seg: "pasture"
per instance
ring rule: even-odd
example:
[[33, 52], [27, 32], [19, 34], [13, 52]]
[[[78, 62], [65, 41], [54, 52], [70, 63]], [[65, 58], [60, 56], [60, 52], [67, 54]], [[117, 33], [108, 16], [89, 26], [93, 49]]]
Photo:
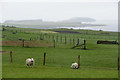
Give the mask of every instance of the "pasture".
[[[117, 68], [118, 64], [117, 60], [118, 58], [118, 45], [114, 44], [97, 44], [97, 40], [118, 40], [118, 34], [115, 32], [94, 31], [88, 30], [81, 30], [55, 29], [47, 30], [37, 29], [33, 29], [15, 28], [11, 28], [7, 27], [5, 31], [2, 31], [2, 38], [3, 44], [1, 44], [2, 48], [2, 51], [13, 51], [13, 61], [14, 62], [10, 63], [10, 58], [9, 53], [2, 53], [2, 77], [5, 78], [118, 78], [118, 72]], [[25, 64], [25, 60], [30, 57], [35, 59], [35, 64], [34, 68], [27, 68]], [[78, 37], [80, 40], [81, 45], [83, 41], [83, 39], [86, 40], [86, 50], [82, 49], [83, 48], [78, 47], [74, 49], [70, 49], [77, 43]], [[73, 62], [77, 62], [78, 60], [78, 55], [80, 55], [80, 68], [78, 69], [71, 69], [70, 67], [72, 63]], [[45, 51], [46, 53], [46, 65], [43, 65], [43, 57]], [[24, 47], [21, 45], [23, 45], [22, 41], [18, 40], [20, 38], [25, 40]], [[54, 44], [53, 40], [55, 40], [55, 47], [54, 49]], [[15, 42], [20, 42], [16, 45]], [[13, 32], [17, 32], [14, 35]], [[73, 44], [73, 40], [74, 38], [74, 42]]]

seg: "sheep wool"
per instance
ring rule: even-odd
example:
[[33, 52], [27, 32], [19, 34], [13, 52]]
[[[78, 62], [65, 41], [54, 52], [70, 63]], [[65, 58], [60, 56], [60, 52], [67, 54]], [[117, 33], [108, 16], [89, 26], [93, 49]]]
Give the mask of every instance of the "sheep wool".
[[74, 62], [76, 63], [72, 63], [71, 68], [78, 69], [79, 67], [78, 68], [78, 63]]
[[33, 58], [29, 58], [27, 59], [26, 60], [26, 66], [29, 67], [33, 67], [35, 62]]

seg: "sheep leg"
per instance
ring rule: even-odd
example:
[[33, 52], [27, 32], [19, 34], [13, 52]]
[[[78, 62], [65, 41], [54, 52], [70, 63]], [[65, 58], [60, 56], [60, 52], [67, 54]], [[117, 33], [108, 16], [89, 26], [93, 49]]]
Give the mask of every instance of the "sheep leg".
[[27, 64], [27, 67], [30, 67], [30, 64]]
[[31, 64], [29, 64], [30, 69], [31, 68]]

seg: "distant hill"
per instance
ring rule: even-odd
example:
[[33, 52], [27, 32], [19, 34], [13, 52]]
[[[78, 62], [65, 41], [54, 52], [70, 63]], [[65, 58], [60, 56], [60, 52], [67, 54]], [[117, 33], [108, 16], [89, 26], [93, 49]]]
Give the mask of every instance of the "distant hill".
[[96, 24], [86, 23], [82, 24], [81, 22], [95, 22], [96, 20], [91, 18], [83, 17], [76, 17], [66, 20], [56, 22], [50, 21], [43, 21], [42, 19], [30, 20], [8, 20], [3, 23], [5, 25], [9, 25], [19, 27], [80, 27], [95, 26], [104, 26], [101, 24]]
[[7, 24], [37, 24], [43, 21], [41, 20], [43, 19], [38, 19], [34, 20], [8, 20], [3, 23]]

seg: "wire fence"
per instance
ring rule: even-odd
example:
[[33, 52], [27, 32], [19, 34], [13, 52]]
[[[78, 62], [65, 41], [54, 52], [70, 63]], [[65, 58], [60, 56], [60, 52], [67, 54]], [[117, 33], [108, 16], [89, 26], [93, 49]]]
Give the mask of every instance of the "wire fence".
[[[81, 33], [69, 34], [65, 33], [67, 34], [61, 33], [48, 33], [36, 32], [31, 30], [27, 31], [29, 30], [14, 29], [7, 29], [5, 30], [11, 33], [11, 36], [10, 34], [6, 35], [3, 35], [1, 36], [7, 40], [16, 41], [20, 42], [19, 41], [23, 42], [21, 41], [24, 40], [26, 45], [29, 46], [33, 46], [34, 48], [36, 44], [36, 47], [40, 47], [45, 45], [49, 47], [62, 47], [67, 46], [71, 47], [76, 46], [79, 42], [79, 46], [80, 45], [84, 44], [84, 40], [96, 39], [99, 40], [99, 39], [103, 40], [101, 39], [106, 40], [118, 40], [117, 36], [105, 36], [107, 35], [111, 35], [109, 34], [105, 34], [104, 32], [104, 35], [101, 35], [93, 33], [89, 34], [86, 32], [84, 32], [84, 34], [88, 34], [87, 35], [83, 35], [83, 33]], [[21, 37], [16, 35], [17, 34], [20, 33], [22, 36]], [[26, 35], [25, 37], [22, 35]], [[95, 35], [90, 35], [93, 34]], [[35, 45], [30, 45], [33, 44]], [[43, 43], [45, 44], [42, 44]], [[38, 46], [39, 45], [41, 46]]]

